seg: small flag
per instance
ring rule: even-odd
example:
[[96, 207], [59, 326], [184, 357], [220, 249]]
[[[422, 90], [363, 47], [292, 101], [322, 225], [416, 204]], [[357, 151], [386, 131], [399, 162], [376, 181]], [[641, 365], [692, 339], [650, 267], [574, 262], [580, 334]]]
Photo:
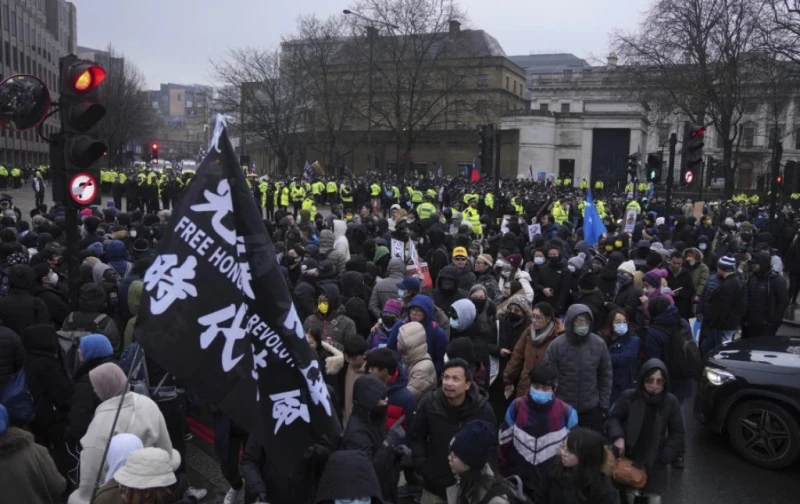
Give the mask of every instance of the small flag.
[[481, 180], [481, 175], [477, 167], [473, 165], [470, 177], [470, 182], [473, 183], [477, 182]]
[[213, 141], [206, 157], [187, 186], [178, 209], [173, 213], [152, 265], [146, 272], [135, 337], [149, 357], [212, 403], [268, 448], [265, 452], [271, 467], [283, 477], [291, 478], [304, 463], [303, 454], [321, 436], [338, 432], [340, 428], [319, 364], [307, 342], [293, 302], [279, 269], [275, 250], [238, 164], [222, 119], [219, 115]]
[[584, 211], [583, 231], [584, 239], [590, 246], [596, 246], [600, 238], [607, 230], [600, 217], [595, 207], [591, 191], [589, 189], [585, 201], [586, 203]]
[[308, 161], [306, 159], [303, 171], [303, 178], [307, 180], [311, 178], [312, 176], [312, 168]]

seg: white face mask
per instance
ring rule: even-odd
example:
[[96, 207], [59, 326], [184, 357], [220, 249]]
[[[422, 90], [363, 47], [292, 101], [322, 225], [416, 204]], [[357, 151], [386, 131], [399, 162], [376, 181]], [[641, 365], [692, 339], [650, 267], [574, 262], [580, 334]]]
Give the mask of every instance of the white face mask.
[[130, 234], [131, 238], [136, 238], [138, 233], [134, 230], [131, 230], [129, 234]]
[[54, 272], [50, 272], [48, 276], [48, 279], [50, 283], [54, 285], [57, 284], [58, 280], [58, 275]]
[[544, 257], [535, 257], [534, 259], [534, 263], [537, 265], [541, 265], [544, 264], [545, 260]]
[[576, 271], [576, 267], [570, 264], [568, 266], [569, 271], [573, 273]]

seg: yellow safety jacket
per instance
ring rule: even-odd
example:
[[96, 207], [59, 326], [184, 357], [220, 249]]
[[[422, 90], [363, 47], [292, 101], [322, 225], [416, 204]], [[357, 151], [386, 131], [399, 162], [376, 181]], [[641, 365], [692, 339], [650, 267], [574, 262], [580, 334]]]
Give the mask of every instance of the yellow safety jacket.
[[380, 197], [381, 190], [381, 186], [376, 183], [374, 183], [370, 185], [371, 195], [372, 198], [376, 198]]
[[260, 200], [261, 207], [266, 207], [267, 205], [267, 197], [269, 185], [265, 180], [259, 183], [259, 189], [261, 196], [261, 202]]
[[432, 203], [428, 202], [422, 202], [417, 208], [417, 212], [418, 216], [421, 220], [424, 219], [428, 219], [432, 215], [437, 214], [437, 209]]
[[482, 226], [480, 222], [480, 216], [478, 211], [476, 208], [468, 207], [463, 211], [462, 216], [463, 219], [468, 221], [472, 226], [473, 232], [477, 235], [482, 235]]
[[580, 184], [580, 188], [584, 190], [588, 189], [589, 185], [589, 183], [586, 179], [582, 179]]
[[599, 216], [602, 219], [606, 217], [606, 212], [605, 208], [604, 203], [603, 201], [599, 200], [595, 201], [595, 206]]
[[626, 210], [630, 210], [634, 209], [637, 210], [637, 213], [641, 214], [641, 206], [637, 201], [633, 200], [634, 201], [629, 202], [626, 207]]
[[417, 205], [423, 202], [424, 197], [422, 191], [418, 190], [414, 190], [411, 196], [411, 200], [414, 205]]
[[604, 189], [604, 182], [599, 180], [595, 182], [594, 187], [595, 189], [599, 189], [600, 190]]
[[560, 204], [554, 204], [552, 211], [553, 216], [554, 220], [558, 225], [562, 225], [568, 220], [569, 214], [566, 209], [562, 208]]
[[331, 181], [326, 184], [326, 192], [330, 194], [335, 194], [337, 191], [337, 186], [335, 182]]
[[562, 179], [560, 178], [556, 178], [555, 181], [555, 185], [557, 186], [561, 186], [562, 184]]
[[312, 220], [317, 212], [317, 208], [312, 197], [306, 197], [302, 203], [302, 210], [308, 210], [310, 213]]
[[484, 199], [486, 208], [493, 209], [494, 209], [494, 197], [492, 193], [491, 192], [486, 194]]
[[294, 203], [299, 203], [303, 201], [305, 197], [306, 193], [302, 186], [297, 185], [291, 188], [291, 198]]
[[343, 185], [340, 190], [340, 198], [343, 203], [353, 203], [352, 189], [347, 185]]

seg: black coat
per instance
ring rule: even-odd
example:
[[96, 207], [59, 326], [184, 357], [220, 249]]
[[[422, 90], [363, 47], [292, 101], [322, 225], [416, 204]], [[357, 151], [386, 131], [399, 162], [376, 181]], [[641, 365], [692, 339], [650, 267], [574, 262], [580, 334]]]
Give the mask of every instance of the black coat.
[[33, 295], [43, 301], [46, 306], [52, 322], [57, 327], [61, 327], [66, 318], [71, 311], [66, 299], [62, 296], [60, 292], [54, 289], [42, 286], [33, 289]]
[[571, 470], [561, 468], [559, 463], [548, 475], [540, 480], [540, 484], [536, 489], [534, 501], [537, 504], [619, 504], [619, 493], [608, 476], [604, 475], [589, 489], [584, 489], [582, 493], [587, 500], [580, 499], [575, 481]]
[[305, 320], [307, 317], [316, 313], [318, 296], [315, 285], [305, 280], [302, 279], [294, 288], [293, 296], [298, 316], [301, 320]]
[[536, 291], [552, 288], [553, 292], [553, 296], [548, 298], [543, 295], [539, 300], [546, 301], [551, 304], [557, 314], [563, 314], [566, 310], [570, 287], [571, 274], [568, 269], [566, 263], [560, 263], [553, 264], [548, 264], [544, 265], [539, 268], [536, 282]]
[[675, 304], [682, 318], [689, 319], [693, 317], [693, 313], [692, 306], [695, 295], [695, 289], [691, 274], [683, 267], [676, 276], [673, 272], [671, 268], [668, 269], [667, 282], [669, 287], [673, 292], [673, 296]]
[[[667, 466], [679, 455], [685, 451], [685, 428], [679, 402], [677, 398], [669, 392], [669, 378], [665, 364], [657, 359], [651, 359], [642, 366], [635, 387], [625, 391], [609, 413], [608, 426], [608, 436], [613, 441], [621, 438], [625, 439], [625, 456], [646, 467], [648, 477], [644, 492], [663, 495], [667, 490], [669, 480]], [[644, 393], [644, 381], [649, 374], [653, 373], [656, 369], [660, 369], [667, 382], [661, 395], [653, 400]], [[652, 414], [648, 414], [648, 408], [653, 408]]]
[[40, 299], [35, 297], [30, 293], [37, 285], [34, 270], [27, 265], [18, 265], [10, 268], [9, 273], [10, 288], [8, 295], [0, 300], [0, 321], [20, 335], [25, 328], [35, 324], [50, 323], [51, 319], [46, 304]]
[[[481, 419], [497, 425], [493, 411], [484, 393], [478, 392], [478, 387], [473, 384], [468, 391], [466, 401], [459, 407], [450, 406], [441, 389], [430, 394], [421, 403], [408, 433], [411, 445], [413, 460], [418, 473], [423, 476], [423, 488], [443, 498], [446, 494], [446, 489], [454, 484], [455, 480], [448, 463], [448, 458], [450, 451], [450, 441], [463, 425], [472, 420]], [[496, 443], [492, 451], [496, 454]]]
[[16, 373], [23, 367], [25, 352], [19, 336], [12, 330], [6, 327], [0, 326], [0, 387], [5, 386]]
[[342, 450], [331, 454], [319, 483], [319, 487], [315, 501], [321, 504], [332, 504], [336, 499], [347, 500], [365, 497], [372, 497], [372, 504], [381, 504], [382, 500], [379, 496], [381, 491], [378, 479], [372, 466], [369, 457], [359, 450]]
[[800, 274], [800, 238], [791, 243], [783, 260], [785, 268], [790, 274]]
[[612, 308], [616, 308], [624, 310], [632, 330], [635, 330], [643, 326], [643, 319], [642, 312], [638, 309], [641, 304], [640, 298], [642, 294], [641, 290], [634, 284], [633, 280], [628, 280], [620, 287], [614, 299]]
[[711, 330], [734, 330], [739, 329], [745, 306], [744, 297], [744, 288], [740, 280], [736, 274], [731, 274], [726, 278], [720, 281], [720, 285], [710, 294], [708, 307], [704, 311], [703, 328]]
[[95, 393], [89, 378], [89, 372], [100, 365], [109, 362], [115, 362], [113, 356], [99, 357], [85, 362], [77, 369], [74, 379], [74, 386], [71, 398], [71, 407], [68, 426], [65, 435], [65, 441], [72, 445], [77, 444], [86, 433], [93, 418], [97, 406], [102, 402]]
[[599, 333], [606, 320], [606, 314], [605, 303], [603, 295], [599, 289], [594, 289], [596, 290], [586, 293], [581, 293], [579, 297], [575, 300], [575, 304], [582, 304], [586, 306], [591, 310], [593, 319], [592, 328], [592, 332]]
[[34, 399], [36, 418], [33, 427], [34, 432], [47, 431], [57, 424], [66, 425], [72, 397], [72, 386], [62, 361], [60, 349], [55, 330], [50, 324], [41, 324], [29, 327], [22, 333], [22, 339], [25, 350], [25, 366], [28, 389]]

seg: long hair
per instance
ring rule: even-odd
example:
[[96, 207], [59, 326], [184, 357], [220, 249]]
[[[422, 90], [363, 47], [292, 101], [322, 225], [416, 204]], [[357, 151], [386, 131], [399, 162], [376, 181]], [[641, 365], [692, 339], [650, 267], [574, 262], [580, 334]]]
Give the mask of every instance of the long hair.
[[602, 480], [613, 472], [614, 462], [614, 455], [606, 445], [605, 440], [602, 435], [590, 429], [579, 427], [570, 432], [566, 439], [567, 449], [578, 457], [578, 465], [572, 468], [566, 468], [562, 465], [560, 457], [556, 457], [553, 472], [559, 478], [566, 470], [572, 470], [574, 474], [574, 480], [580, 502], [586, 502], [594, 489], [601, 484]]
[[484, 494], [482, 492], [488, 491], [495, 483], [501, 483], [505, 480], [495, 471], [493, 475], [486, 474], [483, 467], [479, 468], [472, 468], [468, 471], [459, 475], [458, 482], [458, 491], [457, 504], [474, 504], [480, 502]]
[[613, 328], [616, 315], [621, 314], [626, 317], [626, 321], [630, 323], [630, 321], [628, 321], [628, 317], [625, 311], [621, 309], [613, 309], [609, 314], [601, 330], [601, 334], [608, 344], [611, 342], [613, 338], [614, 332]]

